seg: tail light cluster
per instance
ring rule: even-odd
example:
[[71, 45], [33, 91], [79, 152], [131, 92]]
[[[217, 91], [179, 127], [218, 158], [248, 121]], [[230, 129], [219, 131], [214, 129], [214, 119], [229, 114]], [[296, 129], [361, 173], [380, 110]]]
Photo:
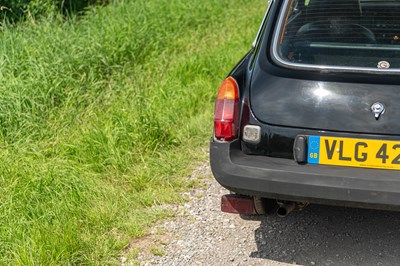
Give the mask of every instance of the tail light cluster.
[[222, 141], [229, 141], [235, 139], [237, 136], [238, 123], [239, 111], [239, 89], [236, 80], [229, 76], [221, 85], [218, 92], [216, 101], [215, 105], [214, 120], [214, 126], [215, 138]]

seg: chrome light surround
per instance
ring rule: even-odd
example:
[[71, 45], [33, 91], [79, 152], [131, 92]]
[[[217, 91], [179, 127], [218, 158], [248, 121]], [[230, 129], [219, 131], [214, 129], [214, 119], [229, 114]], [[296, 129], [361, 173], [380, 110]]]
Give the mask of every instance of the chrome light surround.
[[243, 141], [255, 144], [259, 143], [261, 140], [261, 128], [260, 126], [252, 125], [246, 125], [243, 130], [243, 138], [242, 136]]

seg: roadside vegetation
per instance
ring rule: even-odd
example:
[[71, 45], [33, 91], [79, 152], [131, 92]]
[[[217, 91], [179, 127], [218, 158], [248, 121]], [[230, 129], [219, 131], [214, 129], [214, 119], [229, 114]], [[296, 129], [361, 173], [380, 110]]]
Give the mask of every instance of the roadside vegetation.
[[184, 201], [178, 193], [197, 185], [184, 179], [196, 166], [198, 161], [206, 160], [206, 150], [212, 131], [212, 114], [215, 94], [220, 83], [231, 68], [250, 47], [267, 4], [261, 0], [213, 0], [171, 1], [121, 0], [102, 6], [88, 8], [84, 17], [58, 20], [43, 17], [33, 22], [28, 20], [9, 26], [2, 24], [0, 58], [0, 265], [115, 264], [131, 239], [142, 236], [153, 222], [174, 214], [157, 206], [165, 203], [178, 203]]
[[71, 17], [84, 14], [87, 8], [97, 5], [106, 5], [110, 0], [0, 0], [0, 15], [1, 21], [5, 21], [12, 23], [27, 21], [31, 23], [35, 23], [37, 19], [67, 19]]

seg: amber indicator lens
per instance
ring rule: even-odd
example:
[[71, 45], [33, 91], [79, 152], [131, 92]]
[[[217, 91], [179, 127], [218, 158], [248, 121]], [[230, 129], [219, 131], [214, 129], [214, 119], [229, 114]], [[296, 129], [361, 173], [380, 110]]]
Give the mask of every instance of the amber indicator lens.
[[231, 76], [222, 83], [220, 87], [218, 92], [215, 106], [214, 119], [214, 126], [215, 138], [222, 141], [229, 141], [235, 139], [237, 135], [239, 100], [239, 92], [237, 83]]

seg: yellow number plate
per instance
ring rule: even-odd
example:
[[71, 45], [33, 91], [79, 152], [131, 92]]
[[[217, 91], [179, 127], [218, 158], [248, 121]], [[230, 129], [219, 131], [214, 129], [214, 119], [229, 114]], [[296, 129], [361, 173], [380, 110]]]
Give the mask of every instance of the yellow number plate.
[[375, 140], [367, 139], [344, 138], [315, 136], [310, 136], [308, 139], [308, 163], [313, 164], [319, 164], [356, 167], [400, 170], [400, 141]]

